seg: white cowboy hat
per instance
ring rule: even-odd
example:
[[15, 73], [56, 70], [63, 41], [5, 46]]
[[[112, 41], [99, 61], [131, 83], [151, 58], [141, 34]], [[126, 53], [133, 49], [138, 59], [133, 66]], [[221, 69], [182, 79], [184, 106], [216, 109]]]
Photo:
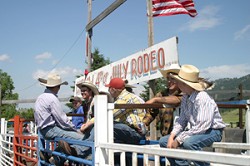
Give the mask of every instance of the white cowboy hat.
[[99, 92], [96, 86], [92, 83], [88, 81], [86, 81], [84, 82], [78, 83], [76, 86], [81, 89], [84, 87], [88, 87], [90, 90], [91, 88], [91, 91], [95, 94], [93, 95], [98, 95], [99, 93]]
[[179, 64], [171, 64], [169, 68], [165, 70], [160, 70], [160, 71], [164, 78], [165, 77], [166, 78], [168, 73], [171, 73], [169, 72], [173, 73], [178, 74], [180, 69], [180, 68]]
[[43, 85], [47, 87], [55, 87], [61, 85], [68, 85], [68, 82], [66, 81], [62, 82], [61, 78], [58, 74], [54, 73], [50, 73], [48, 76], [47, 80], [42, 78], [38, 78], [38, 82], [39, 81], [41, 85]]
[[178, 74], [179, 75], [171, 75], [171, 77], [172, 77], [178, 81], [182, 82], [194, 89], [198, 91], [201, 91], [205, 90], [204, 84], [200, 81], [199, 74], [199, 69], [192, 65], [182, 65]]

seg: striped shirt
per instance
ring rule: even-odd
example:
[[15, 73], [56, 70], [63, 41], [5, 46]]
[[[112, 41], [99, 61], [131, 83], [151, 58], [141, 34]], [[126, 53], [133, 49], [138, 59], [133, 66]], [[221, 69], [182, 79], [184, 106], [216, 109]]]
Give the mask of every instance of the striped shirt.
[[[189, 97], [187, 94], [183, 95], [182, 101], [181, 104], [181, 112], [180, 117], [176, 122], [174, 125], [174, 128], [172, 132], [173, 133], [178, 136], [176, 138], [179, 143], [183, 143], [185, 139], [186, 139], [193, 135], [205, 133], [208, 129], [212, 128], [213, 129], [221, 129], [225, 128], [225, 125], [219, 112], [218, 106], [217, 105], [213, 99], [204, 91], [198, 92], [200, 91], [194, 91]], [[191, 124], [190, 128], [188, 131], [184, 131], [186, 126], [187, 126], [188, 122]]]
[[76, 129], [74, 129], [74, 126], [68, 118], [66, 114], [63, 110], [61, 106], [61, 104], [56, 94], [53, 94], [49, 89], [45, 89], [44, 93], [40, 95], [37, 99], [35, 103], [35, 109], [34, 116], [36, 124], [38, 129], [43, 129], [49, 126], [57, 126], [65, 130], [72, 130], [76, 131]]

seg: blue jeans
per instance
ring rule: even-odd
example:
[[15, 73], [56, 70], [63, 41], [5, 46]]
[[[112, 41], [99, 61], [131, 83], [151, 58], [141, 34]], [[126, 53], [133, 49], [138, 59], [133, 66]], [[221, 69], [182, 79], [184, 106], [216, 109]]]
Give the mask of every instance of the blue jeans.
[[[180, 146], [180, 148], [190, 150], [196, 150], [201, 151], [202, 149], [202, 148], [211, 146], [213, 143], [214, 142], [220, 142], [222, 138], [222, 129], [208, 129], [204, 134], [200, 134], [194, 135], [186, 139]], [[190, 162], [186, 160], [174, 158], [168, 158], [169, 162], [170, 162], [171, 166], [188, 166]], [[160, 147], [164, 147], [165, 148], [167, 147], [168, 139], [170, 135], [166, 135], [159, 140]], [[197, 166], [209, 166], [210, 164], [206, 162], [195, 161], [191, 161]]]
[[[70, 131], [62, 129], [56, 126], [49, 126], [51, 127], [47, 127], [41, 130], [40, 131], [44, 138], [47, 139], [54, 139], [56, 137], [64, 138], [69, 139], [83, 140], [84, 136], [84, 135], [75, 131]], [[82, 155], [84, 153], [85, 149], [85, 147], [84, 146], [76, 145], [72, 145], [70, 146], [76, 149], [78, 155]]]
[[139, 144], [140, 140], [146, 139], [145, 138], [145, 136], [140, 134], [134, 129], [125, 124], [117, 122], [114, 122], [114, 142], [117, 143], [134, 144]]
[[[114, 142], [116, 143], [133, 144], [139, 144], [140, 140], [145, 139], [145, 136], [141, 135], [134, 129], [125, 124], [117, 122], [114, 122]], [[94, 128], [93, 126], [90, 132], [90, 133], [84, 135], [89, 135], [89, 137], [85, 138], [86, 141], [90, 141], [94, 142]], [[85, 147], [85, 155], [83, 156], [88, 156], [91, 152], [89, 147]]]

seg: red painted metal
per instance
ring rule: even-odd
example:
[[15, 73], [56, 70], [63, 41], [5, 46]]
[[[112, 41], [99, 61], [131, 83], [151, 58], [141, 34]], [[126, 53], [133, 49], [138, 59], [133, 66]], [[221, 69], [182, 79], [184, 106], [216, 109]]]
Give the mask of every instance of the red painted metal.
[[23, 122], [27, 121], [23, 119], [22, 118], [21, 120], [19, 116], [15, 116], [14, 119], [14, 134], [13, 141], [14, 159], [14, 166], [26, 166], [27, 164], [31, 166], [37, 165], [38, 159], [36, 155], [37, 148], [36, 146], [37, 140], [37, 136], [35, 136], [23, 135]]

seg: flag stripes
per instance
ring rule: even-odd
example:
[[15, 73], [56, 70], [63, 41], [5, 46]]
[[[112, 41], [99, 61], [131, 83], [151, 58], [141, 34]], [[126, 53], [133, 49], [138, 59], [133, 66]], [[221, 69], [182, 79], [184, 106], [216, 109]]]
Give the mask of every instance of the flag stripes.
[[162, 16], [167, 16], [179, 14], [188, 14], [192, 17], [195, 17], [197, 14], [197, 12], [194, 6], [194, 4], [192, 0], [152, 0], [152, 11], [153, 17]]

